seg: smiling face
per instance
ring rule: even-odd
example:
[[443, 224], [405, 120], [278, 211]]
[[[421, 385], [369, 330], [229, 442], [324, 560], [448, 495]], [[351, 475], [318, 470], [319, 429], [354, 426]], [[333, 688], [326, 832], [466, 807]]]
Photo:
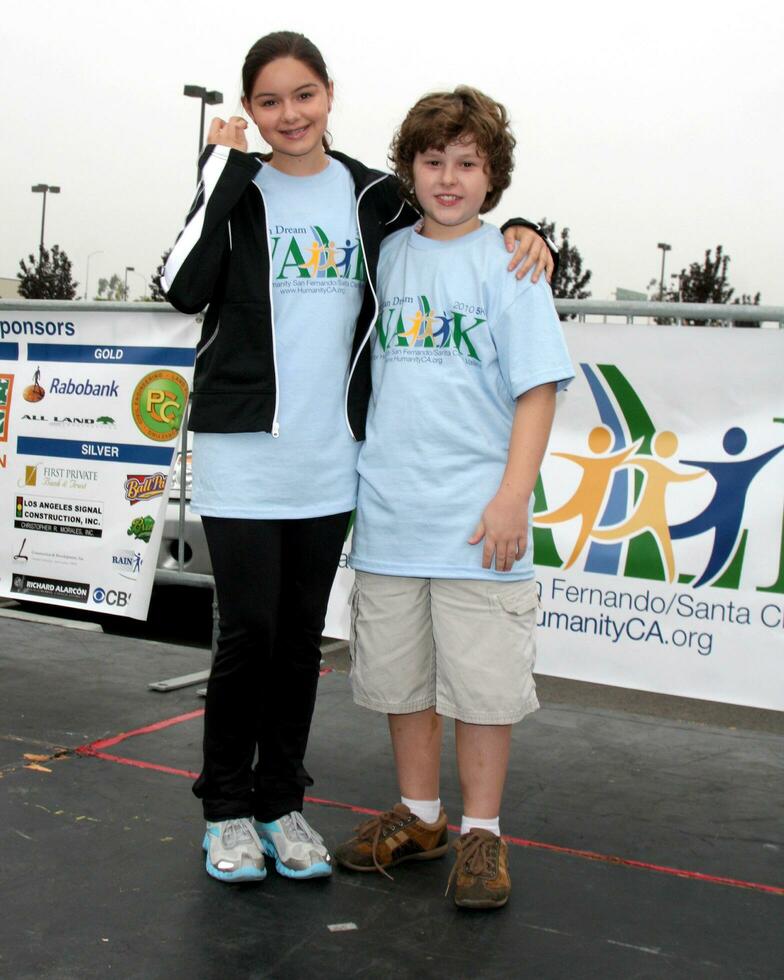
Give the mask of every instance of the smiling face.
[[262, 137], [272, 148], [271, 164], [277, 169], [290, 174], [302, 176], [317, 173], [326, 166], [326, 157], [322, 141], [326, 128], [332, 101], [332, 83], [327, 87], [308, 65], [293, 57], [283, 57], [272, 61], [259, 71], [255, 79], [250, 97], [243, 99], [243, 107], [256, 124]]
[[486, 169], [486, 157], [478, 150], [475, 140], [469, 137], [449, 144], [442, 150], [432, 148], [415, 154], [413, 165], [413, 178], [415, 195], [425, 215], [422, 233], [425, 237], [444, 240], [462, 236], [481, 226], [479, 215], [491, 185]]

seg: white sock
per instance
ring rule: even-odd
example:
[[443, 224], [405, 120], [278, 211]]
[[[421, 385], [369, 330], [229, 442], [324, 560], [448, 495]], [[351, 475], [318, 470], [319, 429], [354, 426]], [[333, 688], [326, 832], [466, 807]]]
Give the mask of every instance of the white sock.
[[472, 829], [482, 829], [487, 830], [500, 837], [500, 830], [499, 817], [490, 819], [482, 818], [476, 818], [463, 815], [461, 821], [460, 835], [466, 834]]
[[401, 796], [401, 802], [408, 807], [411, 812], [424, 822], [429, 823], [435, 823], [438, 819], [440, 813], [441, 805], [440, 797], [434, 800], [417, 800], [411, 799]]

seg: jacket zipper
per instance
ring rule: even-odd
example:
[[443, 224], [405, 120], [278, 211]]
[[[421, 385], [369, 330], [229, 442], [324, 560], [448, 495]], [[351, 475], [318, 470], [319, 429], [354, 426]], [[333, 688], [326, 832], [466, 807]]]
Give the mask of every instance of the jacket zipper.
[[272, 252], [267, 218], [268, 212], [264, 195], [258, 184], [252, 181], [259, 193], [264, 207], [264, 223], [267, 246], [269, 277], [268, 285], [270, 309], [270, 319], [272, 339], [273, 362], [275, 381], [275, 406], [271, 432], [273, 438], [278, 438], [280, 433], [278, 420], [279, 404], [279, 383], [277, 361], [273, 293], [273, 273]]
[[215, 329], [213, 333], [207, 341], [196, 353], [195, 360], [198, 360], [214, 341], [218, 334], [220, 326], [220, 320], [218, 320]]
[[364, 188], [357, 197], [356, 210], [357, 227], [367, 276], [374, 302], [374, 311], [370, 321], [370, 325], [358, 349], [350, 369], [346, 385], [344, 404], [344, 413], [346, 424], [351, 435], [356, 442], [357, 438], [350, 424], [348, 413], [348, 399], [350, 386], [354, 371], [363, 350], [374, 329], [378, 312], [378, 299], [368, 267], [361, 226], [359, 211], [361, 201], [365, 193], [382, 181], [387, 179], [389, 175], [383, 175]]

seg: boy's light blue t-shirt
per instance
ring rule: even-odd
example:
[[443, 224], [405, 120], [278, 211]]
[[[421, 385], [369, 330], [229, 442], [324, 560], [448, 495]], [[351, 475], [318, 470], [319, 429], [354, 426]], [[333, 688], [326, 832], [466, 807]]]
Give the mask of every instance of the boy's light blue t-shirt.
[[279, 405], [279, 437], [261, 433], [194, 433], [192, 511], [203, 515], [263, 519], [316, 517], [352, 510], [356, 501], [356, 463], [359, 446], [346, 427], [344, 404], [352, 344], [366, 279], [356, 220], [356, 201], [353, 181], [347, 169], [332, 158], [324, 171], [309, 177], [293, 177], [265, 165], [254, 180], [263, 192], [269, 229]]
[[407, 228], [387, 238], [382, 247], [378, 276], [380, 311], [372, 341], [372, 395], [366, 440], [360, 452], [358, 505], [350, 564], [361, 571], [417, 577], [515, 580], [533, 578], [530, 514], [527, 551], [508, 574], [482, 568], [482, 544], [467, 544], [487, 504], [497, 493], [506, 464], [516, 398], [533, 387], [553, 381], [563, 388], [574, 375], [550, 289], [543, 277], [535, 284], [505, 271], [509, 257], [498, 229], [484, 224], [480, 229], [450, 241], [435, 241]]

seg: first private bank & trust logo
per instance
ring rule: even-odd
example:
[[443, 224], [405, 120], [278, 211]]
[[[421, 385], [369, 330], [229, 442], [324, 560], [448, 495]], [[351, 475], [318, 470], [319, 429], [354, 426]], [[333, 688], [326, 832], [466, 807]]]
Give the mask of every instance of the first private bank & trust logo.
[[159, 442], [170, 441], [177, 437], [189, 395], [188, 384], [181, 375], [173, 371], [162, 369], [147, 374], [139, 381], [134, 390], [131, 401], [132, 416], [137, 427], [147, 438]]
[[[677, 433], [657, 427], [631, 383], [615, 365], [581, 365], [601, 422], [588, 432], [586, 453], [549, 452], [579, 469], [578, 483], [568, 499], [562, 500], [539, 478], [535, 495], [533, 534], [536, 562], [540, 565], [566, 569], [575, 566], [587, 572], [692, 585], [739, 589], [746, 554], [749, 530], [743, 526], [748, 491], [756, 479], [765, 479], [765, 468], [784, 448], [781, 440], [753, 453], [748, 450], [749, 435], [741, 425], [728, 424], [718, 446], [711, 446], [695, 458], [681, 458]], [[774, 582], [756, 583], [756, 591], [784, 593], [784, 510], [780, 497], [772, 504], [771, 523], [779, 534], [778, 573]], [[681, 570], [677, 566], [672, 542], [704, 535], [707, 543], [702, 568]], [[694, 481], [710, 481], [710, 499], [693, 513], [686, 512], [677, 495], [680, 488]], [[573, 531], [569, 546], [557, 545], [551, 528], [564, 524]]]

